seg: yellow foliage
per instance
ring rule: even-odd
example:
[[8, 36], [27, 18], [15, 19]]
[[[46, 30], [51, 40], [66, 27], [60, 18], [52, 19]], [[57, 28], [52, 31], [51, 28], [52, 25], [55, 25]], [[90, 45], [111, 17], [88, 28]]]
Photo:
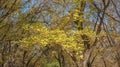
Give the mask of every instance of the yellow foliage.
[[[28, 31], [29, 31], [29, 36], [24, 38], [18, 42], [21, 44], [21, 48], [28, 49], [28, 48], [32, 48], [35, 44], [39, 44], [41, 46], [38, 46], [43, 48], [48, 45], [61, 45], [63, 49], [63, 50], [67, 50], [68, 52], [75, 51], [76, 53], [80, 53], [81, 54], [81, 53], [84, 49], [84, 46], [83, 41], [85, 40], [82, 40], [81, 36], [84, 34], [89, 36], [89, 38], [94, 39], [95, 35], [95, 33], [91, 30], [87, 28], [84, 28], [86, 29], [80, 31], [78, 30], [71, 30], [66, 32], [66, 31], [58, 29], [51, 30], [47, 29], [48, 28], [43, 25], [43, 24], [37, 23], [36, 23], [29, 25], [25, 25], [23, 28]], [[83, 56], [79, 56], [81, 57]]]

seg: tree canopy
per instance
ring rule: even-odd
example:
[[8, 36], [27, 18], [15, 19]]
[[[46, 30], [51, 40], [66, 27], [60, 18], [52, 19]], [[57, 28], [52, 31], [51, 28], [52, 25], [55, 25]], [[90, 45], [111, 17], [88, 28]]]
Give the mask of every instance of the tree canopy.
[[119, 14], [120, 8], [119, 10], [120, 1], [118, 0], [0, 0], [0, 67], [120, 67], [120, 41], [119, 43], [120, 37], [120, 12]]

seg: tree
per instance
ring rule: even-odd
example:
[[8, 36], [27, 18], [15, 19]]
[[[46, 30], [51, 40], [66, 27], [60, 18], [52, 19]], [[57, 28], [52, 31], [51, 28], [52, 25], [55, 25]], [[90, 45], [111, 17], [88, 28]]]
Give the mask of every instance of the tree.
[[3, 0], [5, 1], [0, 1], [0, 55], [0, 67], [51, 67], [84, 67], [95, 67], [93, 66], [100, 67], [112, 67], [114, 66], [119, 67], [120, 60], [119, 53], [119, 22], [119, 4], [119, 0], [87, 0], [15, 0], [11, 1], [7, 0]]

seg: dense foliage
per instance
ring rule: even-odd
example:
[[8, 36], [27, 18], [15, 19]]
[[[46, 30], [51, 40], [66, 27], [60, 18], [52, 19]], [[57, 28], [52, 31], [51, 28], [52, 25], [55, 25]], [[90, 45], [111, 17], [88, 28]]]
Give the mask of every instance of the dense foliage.
[[120, 16], [119, 11], [120, 1], [118, 0], [0, 0], [0, 67], [120, 67], [120, 41], [119, 43], [120, 37], [120, 19], [119, 21]]

